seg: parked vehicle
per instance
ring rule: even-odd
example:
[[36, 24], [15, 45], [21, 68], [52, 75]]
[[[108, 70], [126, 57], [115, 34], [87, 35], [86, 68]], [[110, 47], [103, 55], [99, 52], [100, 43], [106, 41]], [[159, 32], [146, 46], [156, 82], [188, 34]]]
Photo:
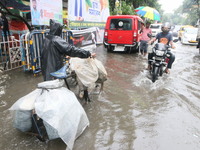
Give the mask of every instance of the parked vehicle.
[[162, 43], [156, 43], [154, 47], [152, 48], [153, 54], [153, 56], [151, 60], [150, 59], [151, 63], [151, 66], [150, 73], [152, 76], [152, 82], [154, 82], [159, 78], [157, 77], [162, 76], [163, 73], [166, 68], [167, 65], [169, 60], [167, 53], [168, 49], [169, 51], [169, 46]]
[[152, 31], [152, 36], [155, 37], [158, 33], [163, 32], [161, 30], [162, 24], [151, 24], [150, 27]]
[[174, 40], [177, 42], [179, 40], [178, 35], [178, 33], [180, 29], [181, 25], [176, 25], [172, 26], [172, 27], [170, 31], [171, 35], [172, 33], [173, 39]]
[[137, 51], [139, 48], [139, 43], [141, 35], [141, 28], [144, 23], [142, 19], [138, 16], [134, 15], [116, 15], [114, 16], [109, 16], [106, 23], [104, 37], [104, 45], [106, 49], [107, 47], [108, 52], [117, 51], [129, 51], [129, 52], [133, 51]]
[[177, 35], [179, 31], [182, 26], [180, 25], [174, 25], [172, 31], [177, 33]]
[[193, 26], [189, 25], [183, 25], [185, 26], [181, 26], [179, 32], [178, 33], [178, 37], [181, 42], [182, 35], [183, 37], [183, 32], [184, 32], [186, 28], [195, 28]]
[[198, 28], [185, 28], [185, 29], [182, 35], [181, 42], [182, 44], [197, 45], [198, 43], [197, 39], [196, 36], [197, 38]]

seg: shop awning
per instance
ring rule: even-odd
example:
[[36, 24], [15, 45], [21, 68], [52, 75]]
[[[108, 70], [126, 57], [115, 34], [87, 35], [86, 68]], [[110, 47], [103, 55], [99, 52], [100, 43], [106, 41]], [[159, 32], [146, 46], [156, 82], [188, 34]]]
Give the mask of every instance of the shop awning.
[[18, 0], [1, 0], [2, 4], [3, 4], [9, 9], [16, 9], [21, 11], [22, 12], [30, 12], [30, 6], [24, 5], [25, 4], [21, 3], [20, 4], [21, 0], [16, 1]]

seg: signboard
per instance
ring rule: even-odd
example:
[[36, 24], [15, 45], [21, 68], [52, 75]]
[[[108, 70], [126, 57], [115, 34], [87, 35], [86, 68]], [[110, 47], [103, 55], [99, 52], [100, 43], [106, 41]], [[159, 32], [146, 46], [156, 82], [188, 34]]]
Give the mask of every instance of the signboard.
[[81, 30], [72, 30], [73, 36], [73, 42], [76, 47], [83, 48], [86, 50], [88, 50], [92, 52], [93, 48], [96, 48], [96, 44], [100, 44], [104, 41], [102, 41], [102, 37], [100, 29], [97, 27], [93, 27], [89, 28]]
[[105, 21], [106, 23], [107, 18], [110, 14], [109, 9], [109, 4], [108, 0], [68, 0], [68, 14], [70, 22], [70, 27], [95, 27], [93, 26], [99, 27], [101, 28], [105, 26]]
[[86, 28], [95, 27], [104, 28], [105, 27], [105, 23], [103, 22], [86, 22], [74, 21], [70, 21], [69, 24], [70, 27], [73, 28]]
[[46, 0], [30, 0], [31, 11], [31, 15], [32, 25], [49, 25], [49, 20], [52, 19], [56, 20], [62, 24], [63, 24], [63, 20], [62, 15], [63, 15], [62, 10], [63, 12], [62, 0], [50, 0], [52, 1]]

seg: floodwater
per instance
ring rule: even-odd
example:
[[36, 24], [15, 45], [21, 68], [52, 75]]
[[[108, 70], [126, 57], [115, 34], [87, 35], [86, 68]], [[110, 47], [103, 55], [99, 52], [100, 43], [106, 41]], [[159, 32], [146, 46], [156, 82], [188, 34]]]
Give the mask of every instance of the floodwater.
[[[137, 54], [111, 53], [107, 53], [103, 46], [99, 46], [96, 51], [98, 59], [102, 61], [108, 73], [108, 79], [105, 83], [103, 92], [97, 97], [93, 96], [92, 102], [83, 105], [90, 121], [90, 125], [76, 141], [74, 145], [74, 150], [200, 150], [200, 55], [195, 46], [189, 46], [176, 43], [176, 49], [171, 51], [177, 56], [170, 74], [165, 74], [154, 83], [151, 82], [149, 72], [145, 69], [147, 66], [147, 59]], [[16, 100], [34, 90], [37, 84], [42, 81], [41, 75], [35, 77], [30, 73], [24, 73], [22, 70], [19, 69], [4, 73], [0, 72], [0, 133], [0, 150], [65, 150], [66, 146], [60, 139], [45, 142], [41, 142], [35, 137], [21, 133], [12, 127], [12, 117], [8, 110]]]

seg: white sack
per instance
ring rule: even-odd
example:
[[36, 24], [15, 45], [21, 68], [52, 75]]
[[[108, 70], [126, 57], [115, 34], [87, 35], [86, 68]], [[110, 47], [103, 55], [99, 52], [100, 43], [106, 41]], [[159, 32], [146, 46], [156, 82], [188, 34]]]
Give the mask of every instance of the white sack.
[[[64, 82], [63, 80], [55, 80], [51, 81], [46, 81], [38, 84], [38, 89], [37, 89], [29, 94], [18, 100], [10, 109], [11, 110], [17, 110], [15, 109], [21, 110], [21, 107], [22, 108], [26, 110], [28, 109], [24, 108], [24, 104], [29, 103], [30, 99], [30, 95], [35, 97], [32, 97], [32, 103], [34, 100], [34, 105], [36, 113], [36, 114], [52, 127], [57, 132], [59, 136], [67, 145], [67, 149], [72, 149], [74, 144], [75, 139], [80, 135], [89, 124], [89, 121], [85, 112], [82, 106], [79, 102], [75, 96], [73, 92], [69, 91], [67, 88], [63, 87], [62, 86]], [[30, 106], [29, 109], [31, 108]]]
[[13, 127], [23, 132], [25, 132], [30, 131], [32, 126], [31, 113], [32, 113], [31, 110], [15, 110], [14, 113], [15, 111], [14, 116], [14, 122]]
[[34, 105], [36, 98], [40, 95], [41, 91], [41, 89], [37, 89], [28, 94], [22, 97], [13, 104], [9, 109], [10, 110], [33, 110], [35, 106]]
[[104, 67], [102, 63], [103, 62], [98, 61], [100, 60], [94, 59], [93, 59], [95, 64], [98, 69], [98, 80], [102, 81], [100, 82], [105, 82], [103, 81], [107, 80], [107, 72]]
[[[89, 122], [86, 114], [84, 110], [79, 102], [73, 92], [64, 87], [58, 87], [52, 90], [48, 83], [48, 88], [43, 90], [43, 91], [42, 95], [38, 97], [35, 103], [35, 110], [37, 115], [50, 125], [57, 130], [58, 134], [62, 140], [66, 143], [69, 149], [72, 149], [75, 140], [83, 131], [89, 124]], [[46, 88], [46, 82], [45, 82], [39, 84], [38, 86], [41, 88]], [[47, 82], [51, 82], [52, 81], [47, 81]]]
[[95, 87], [95, 82], [97, 81], [98, 77], [98, 69], [94, 63], [93, 62], [94, 60], [90, 58], [85, 59], [77, 58], [71, 58], [70, 61], [70, 69], [74, 71], [75, 71], [76, 74], [78, 78], [84, 86], [89, 88], [91, 89]]
[[[28, 94], [22, 97], [13, 104], [9, 109], [10, 110], [33, 110], [35, 106], [34, 105], [36, 98], [41, 94], [42, 90], [41, 89], [37, 89]], [[57, 81], [59, 80], [53, 80], [50, 82], [45, 82], [45, 87], [48, 88], [54, 88], [63, 86], [64, 82], [63, 80]], [[40, 87], [41, 84], [44, 85], [43, 81], [42, 83], [39, 83], [38, 86]]]
[[105, 81], [107, 78], [107, 73], [103, 65], [99, 60], [92, 58], [83, 59], [79, 58], [71, 58], [70, 61], [70, 69], [74, 71], [75, 71], [76, 74], [78, 78], [84, 86], [89, 88], [90, 89], [94, 88], [95, 86], [95, 82], [99, 79], [101, 79], [101, 81]]

